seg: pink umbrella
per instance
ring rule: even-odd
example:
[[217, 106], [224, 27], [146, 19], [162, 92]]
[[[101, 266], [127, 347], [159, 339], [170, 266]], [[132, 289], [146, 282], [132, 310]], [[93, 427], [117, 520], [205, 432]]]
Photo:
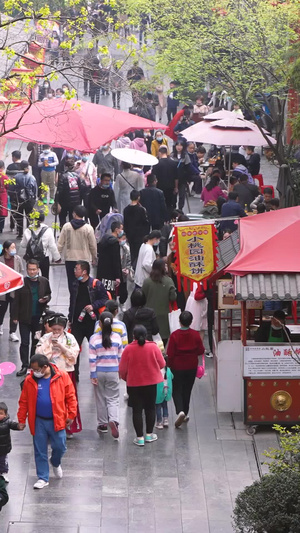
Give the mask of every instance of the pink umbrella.
[[[207, 115], [204, 118], [204, 120], [208, 121], [221, 120], [219, 119], [232, 118], [233, 116], [233, 112], [222, 109], [221, 110]], [[237, 117], [241, 120], [243, 120], [243, 118], [241, 117]]]
[[[207, 122], [203, 121], [183, 130], [182, 134], [186, 139], [188, 141], [200, 142], [222, 146], [238, 146], [242, 145], [247, 146], [266, 146], [267, 142], [257, 126], [250, 122], [236, 117], [232, 117], [212, 122]], [[269, 136], [267, 136], [272, 143], [276, 145], [276, 140]]]
[[5, 135], [7, 138], [35, 142], [39, 144], [49, 144], [55, 147], [61, 147], [67, 149], [77, 149], [84, 152], [95, 152], [100, 146], [121, 136], [128, 132], [140, 129], [164, 129], [168, 127], [150, 120], [105, 106], [90, 103], [85, 101], [75, 100], [58, 99], [33, 103], [29, 109], [27, 105], [18, 106], [0, 116], [0, 132], [4, 133], [18, 124], [18, 129]]

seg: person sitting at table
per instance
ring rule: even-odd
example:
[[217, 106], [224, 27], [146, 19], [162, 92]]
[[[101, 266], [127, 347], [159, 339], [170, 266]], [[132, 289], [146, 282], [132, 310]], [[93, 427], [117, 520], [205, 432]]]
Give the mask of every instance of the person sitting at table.
[[216, 202], [219, 197], [223, 197], [227, 199], [227, 195], [220, 187], [220, 178], [218, 174], [214, 174], [211, 178], [209, 182], [204, 188], [202, 191], [201, 195], [201, 199], [204, 203], [205, 206], [209, 201], [213, 200], [212, 201]]
[[[228, 201], [223, 204], [221, 208], [221, 218], [230, 217], [234, 216], [238, 218], [247, 216], [243, 208], [239, 203], [238, 192], [230, 192], [228, 195]], [[238, 225], [235, 220], [225, 220], [220, 222], [220, 235], [222, 235], [226, 229], [230, 229], [232, 232], [238, 229]]]
[[269, 320], [263, 320], [260, 327], [258, 329], [255, 334], [255, 342], [285, 343], [289, 342], [288, 335], [290, 338], [290, 330], [285, 326], [285, 322], [286, 316], [283, 310], [278, 309], [273, 313], [273, 317]]
[[232, 161], [232, 165], [233, 169], [232, 176], [237, 177], [239, 181], [241, 175], [246, 175], [248, 180], [249, 185], [250, 184], [255, 184], [254, 180], [252, 176], [246, 166], [240, 163], [238, 156], [240, 157], [240, 154], [233, 154]]
[[252, 184], [248, 184], [248, 177], [245, 173], [240, 176], [240, 182], [234, 186], [233, 191], [238, 193], [239, 201], [240, 205], [245, 208], [245, 205], [248, 210], [252, 210], [250, 206], [254, 200], [260, 194], [257, 186]]
[[266, 187], [264, 190], [263, 194], [258, 196], [251, 204], [250, 207], [252, 209], [257, 209], [257, 206], [261, 203], [265, 205], [266, 209], [267, 210], [271, 210], [272, 192], [273, 192], [271, 188]]

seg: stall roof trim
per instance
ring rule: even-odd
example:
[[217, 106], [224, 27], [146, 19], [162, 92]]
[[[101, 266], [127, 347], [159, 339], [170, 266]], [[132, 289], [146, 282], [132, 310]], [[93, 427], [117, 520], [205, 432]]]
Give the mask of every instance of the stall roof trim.
[[231, 263], [236, 256], [240, 248], [239, 241], [238, 231], [234, 231], [226, 240], [219, 241], [217, 251], [218, 257], [217, 272], [221, 271]]
[[249, 274], [243, 277], [235, 276], [235, 292], [237, 300], [300, 300], [300, 273], [295, 274]]

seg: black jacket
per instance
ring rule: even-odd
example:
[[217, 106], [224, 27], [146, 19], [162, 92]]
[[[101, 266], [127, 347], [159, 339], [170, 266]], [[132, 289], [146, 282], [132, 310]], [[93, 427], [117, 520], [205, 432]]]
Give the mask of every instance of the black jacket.
[[159, 189], [155, 187], [148, 187], [140, 190], [140, 202], [147, 212], [150, 224], [154, 229], [160, 229], [168, 218], [167, 210], [166, 206], [165, 199], [163, 192]]
[[153, 171], [158, 181], [157, 186], [160, 190], [169, 190], [175, 188], [175, 181], [178, 177], [177, 165], [176, 161], [169, 158], [162, 158], [155, 167], [154, 171]]
[[[11, 315], [12, 320], [18, 320], [18, 321], [26, 324], [30, 324], [32, 319], [32, 294], [30, 286], [30, 280], [27, 276], [24, 279], [24, 286], [16, 291], [12, 308]], [[47, 304], [51, 299], [51, 290], [50, 285], [48, 279], [40, 275], [35, 283], [38, 283], [39, 287], [38, 293], [39, 299], [47, 297], [47, 301], [44, 303], [40, 303], [40, 317], [45, 310]]]
[[249, 211], [250, 209], [250, 205], [256, 197], [260, 194], [257, 186], [252, 184], [245, 183], [241, 183], [236, 185], [235, 185], [233, 190], [238, 193], [239, 203], [243, 208], [244, 208], [246, 204]]
[[146, 328], [147, 332], [147, 340], [152, 341], [152, 336], [159, 333], [159, 328], [157, 320], [156, 315], [153, 309], [146, 307], [132, 307], [126, 311], [123, 316], [123, 321], [126, 327], [128, 335], [128, 341], [130, 344], [133, 340], [133, 330], [136, 325], [142, 325]]
[[99, 218], [95, 211], [101, 210], [100, 218], [102, 219], [104, 216], [110, 212], [110, 208], [117, 208], [114, 192], [111, 188], [104, 189], [99, 186], [95, 186], [89, 196], [89, 216], [91, 224], [94, 228], [99, 224]]
[[69, 171], [62, 174], [59, 178], [57, 188], [57, 199], [58, 203], [64, 207], [70, 207], [80, 205], [83, 197], [84, 196], [85, 184], [76, 173], [72, 171]]
[[0, 456], [4, 456], [8, 454], [11, 450], [12, 448], [11, 441], [10, 430], [18, 430], [18, 423], [16, 422], [11, 421], [9, 416], [7, 416], [2, 420], [0, 422]]
[[136, 242], [142, 244], [145, 236], [149, 234], [150, 230], [150, 226], [148, 218], [147, 213], [144, 207], [139, 204], [134, 205], [130, 205], [126, 206], [123, 213], [124, 221], [124, 229], [129, 243]]
[[[94, 278], [89, 277], [88, 285], [88, 289], [90, 298], [90, 301], [94, 311], [98, 318], [98, 309], [104, 306], [108, 298], [107, 292], [104, 287], [102, 283], [98, 280], [94, 284]], [[73, 317], [75, 309], [76, 300], [78, 292], [78, 289], [80, 281], [76, 280], [73, 284], [72, 291], [70, 298], [70, 305], [69, 318], [70, 322], [72, 322]]]
[[6, 488], [6, 484], [4, 479], [0, 474], [0, 512], [2, 508], [6, 503], [7, 503], [9, 499], [8, 494]]
[[102, 280], [111, 280], [122, 279], [122, 270], [121, 263], [120, 246], [119, 242], [117, 238], [110, 234], [105, 234], [98, 245], [98, 258], [97, 277]]
[[257, 153], [252, 153], [247, 162], [247, 166], [249, 171], [252, 176], [258, 175], [260, 170], [260, 155]]
[[[264, 320], [266, 321], [262, 321], [261, 325], [258, 329], [255, 334], [255, 342], [268, 342], [271, 326], [271, 321], [270, 321]], [[282, 330], [272, 330], [272, 336], [276, 337], [277, 336], [281, 336], [283, 333], [283, 342], [289, 342], [285, 330], [281, 331]], [[288, 333], [290, 337], [290, 329], [286, 328], [288, 332]]]

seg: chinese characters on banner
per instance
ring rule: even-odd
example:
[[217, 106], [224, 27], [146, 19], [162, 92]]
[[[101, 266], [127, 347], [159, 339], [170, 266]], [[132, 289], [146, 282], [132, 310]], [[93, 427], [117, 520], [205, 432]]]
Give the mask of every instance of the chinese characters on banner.
[[176, 224], [174, 229], [175, 237], [175, 243], [177, 258], [178, 278], [183, 277], [185, 284], [187, 279], [197, 282], [203, 281], [211, 276], [214, 272], [216, 268], [216, 232], [213, 224], [198, 224], [193, 223], [183, 226]]

